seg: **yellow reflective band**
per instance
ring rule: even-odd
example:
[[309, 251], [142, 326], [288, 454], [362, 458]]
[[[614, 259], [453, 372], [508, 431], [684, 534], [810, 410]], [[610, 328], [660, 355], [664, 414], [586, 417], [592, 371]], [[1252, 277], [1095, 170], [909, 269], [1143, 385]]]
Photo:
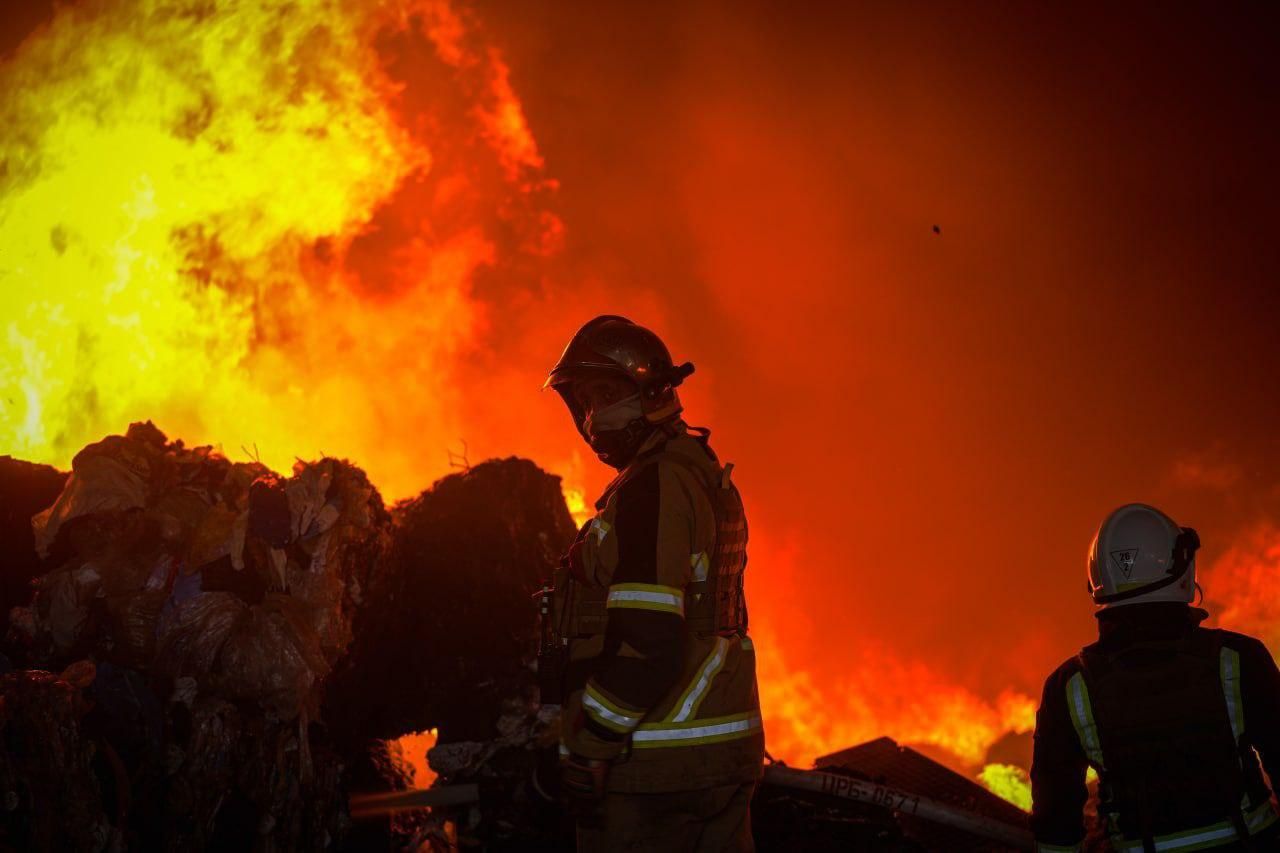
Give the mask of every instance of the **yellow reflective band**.
[[633, 717], [638, 719], [646, 713], [643, 709], [631, 708], [609, 697], [598, 687], [594, 681], [589, 681], [586, 686], [584, 696], [588, 695], [614, 713], [626, 717]]
[[1071, 718], [1079, 739], [1089, 761], [1097, 767], [1104, 767], [1097, 727], [1093, 717], [1087, 688], [1082, 673], [1077, 672], [1067, 682], [1067, 701]]
[[1036, 853], [1079, 853], [1082, 849], [1081, 844], [1071, 845], [1054, 845], [1041, 842], [1037, 842], [1035, 847]]
[[693, 582], [699, 582], [706, 581], [709, 567], [708, 555], [704, 552], [700, 552], [691, 556], [691, 566], [693, 574]]
[[664, 722], [643, 724], [632, 735], [632, 748], [677, 747], [715, 743], [752, 736], [762, 730], [762, 723], [758, 711], [683, 723]]
[[754, 653], [754, 646], [752, 641], [748, 636], [741, 639], [741, 647], [744, 651]]
[[1237, 746], [1244, 733], [1244, 721], [1240, 677], [1240, 659], [1237, 651], [1224, 647], [1220, 650], [1220, 676], [1232, 732]]
[[680, 616], [684, 616], [684, 592], [678, 588], [652, 584], [628, 583], [611, 585], [606, 605], [606, 608], [641, 609], [672, 613]]
[[644, 715], [644, 711], [630, 711], [623, 708], [603, 695], [592, 683], [588, 683], [583, 695], [583, 708], [592, 718], [605, 727], [622, 734], [628, 733], [634, 729]]
[[[1223, 821], [1211, 825], [1160, 836], [1153, 839], [1155, 851], [1177, 851], [1181, 853], [1218, 847], [1227, 842], [1238, 840], [1237, 830], [1230, 821]], [[1254, 835], [1268, 827], [1280, 817], [1269, 801], [1243, 815], [1250, 835]], [[1145, 848], [1140, 840], [1125, 839], [1113, 840], [1113, 847], [1121, 853], [1143, 853]]]
[[711, 682], [723, 667], [728, 647], [728, 639], [721, 637], [717, 637], [710, 653], [701, 665], [688, 686], [678, 699], [665, 719], [669, 722], [683, 722], [694, 716], [707, 693]]
[[[1196, 851], [1221, 846], [1224, 842], [1233, 841], [1238, 836], [1235, 829], [1229, 822], [1222, 822], [1214, 825], [1179, 833], [1153, 838], [1154, 851]], [[1126, 839], [1118, 842], [1113, 839], [1113, 846], [1117, 853], [1142, 853], [1145, 849], [1143, 842]]]
[[611, 529], [611, 525], [598, 517], [592, 519], [591, 524], [591, 532], [595, 534], [597, 539], [597, 544], [601, 543]]
[[1253, 810], [1246, 812], [1245, 817], [1246, 824], [1251, 834], [1256, 834], [1267, 828], [1280, 819], [1280, 815], [1269, 799]]

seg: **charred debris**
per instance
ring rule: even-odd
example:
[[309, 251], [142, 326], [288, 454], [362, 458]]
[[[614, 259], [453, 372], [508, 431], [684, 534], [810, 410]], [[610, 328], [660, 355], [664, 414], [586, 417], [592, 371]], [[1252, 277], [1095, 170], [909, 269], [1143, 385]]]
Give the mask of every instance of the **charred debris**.
[[[575, 533], [556, 477], [519, 458], [488, 461], [444, 478], [417, 497], [389, 509], [361, 469], [342, 459], [299, 461], [287, 477], [256, 463], [233, 463], [209, 447], [186, 447], [146, 421], [80, 450], [68, 473], [0, 456], [0, 850], [315, 850], [572, 849], [570, 827], [527, 784], [544, 746], [555, 744], [557, 719], [538, 710], [533, 664], [536, 624], [532, 599]], [[911, 825], [881, 807], [851, 808], [832, 799], [764, 787], [755, 816], [762, 849], [920, 850]], [[396, 738], [432, 728], [440, 733], [429, 759], [439, 785], [475, 785], [481, 803], [353, 820], [350, 796], [406, 789], [410, 781]], [[827, 769], [872, 778], [854, 765]]]

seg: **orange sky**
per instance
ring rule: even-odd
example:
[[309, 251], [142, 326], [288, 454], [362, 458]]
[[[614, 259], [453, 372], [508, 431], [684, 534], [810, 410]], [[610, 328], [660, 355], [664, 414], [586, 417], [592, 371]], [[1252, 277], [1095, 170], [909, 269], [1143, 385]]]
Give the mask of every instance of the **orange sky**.
[[639, 15], [582, 4], [548, 4], [518, 12], [494, 2], [479, 11], [507, 58], [550, 172], [562, 182], [558, 205], [567, 224], [567, 279], [588, 282], [559, 290], [537, 336], [553, 346], [589, 314], [620, 309], [664, 332], [676, 354], [700, 365], [686, 392], [691, 420], [711, 426], [722, 455], [736, 461], [758, 539], [790, 553], [790, 569], [753, 559], [751, 589], [768, 593], [756, 611], [796, 641], [790, 656], [831, 674], [857, 667], [863, 642], [929, 663], [988, 694], [1007, 684], [1037, 694], [1041, 677], [1094, 631], [1082, 577], [1087, 540], [1110, 507], [1132, 500], [1154, 501], [1203, 533], [1210, 562], [1234, 534], [1276, 510], [1280, 356], [1275, 151], [1280, 150], [1279, 72], [1270, 57], [1277, 21], [1158, 11], [1043, 10], [1029, 4], [884, 4], [879, 9], [788, 13], [771, 4], [684, 4]]

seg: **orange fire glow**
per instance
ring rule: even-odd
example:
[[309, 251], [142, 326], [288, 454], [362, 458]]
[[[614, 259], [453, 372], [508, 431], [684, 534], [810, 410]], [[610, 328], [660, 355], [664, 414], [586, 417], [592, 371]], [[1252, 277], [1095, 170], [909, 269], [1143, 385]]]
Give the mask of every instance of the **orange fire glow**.
[[430, 787], [436, 777], [427, 761], [427, 752], [436, 744], [438, 732], [435, 728], [426, 731], [408, 733], [393, 741], [387, 741], [388, 754], [392, 762], [398, 766], [408, 779], [409, 787], [420, 788]]
[[884, 649], [867, 645], [863, 664], [841, 684], [820, 686], [809, 671], [791, 666], [782, 643], [772, 631], [757, 631], [760, 654], [760, 681], [761, 701], [768, 725], [768, 748], [772, 754], [805, 766], [820, 755], [881, 736], [890, 736], [901, 743], [937, 747], [953, 758], [954, 765], [981, 767], [989, 747], [1004, 734], [1030, 732], [1034, 727], [1036, 701], [1013, 690], [1004, 691], [991, 703], [940, 676], [923, 663], [899, 661]]
[[1263, 641], [1274, 654], [1280, 652], [1280, 529], [1268, 521], [1255, 526], [1202, 572], [1200, 579], [1205, 590], [1206, 604], [1216, 623], [1224, 628], [1254, 636]]

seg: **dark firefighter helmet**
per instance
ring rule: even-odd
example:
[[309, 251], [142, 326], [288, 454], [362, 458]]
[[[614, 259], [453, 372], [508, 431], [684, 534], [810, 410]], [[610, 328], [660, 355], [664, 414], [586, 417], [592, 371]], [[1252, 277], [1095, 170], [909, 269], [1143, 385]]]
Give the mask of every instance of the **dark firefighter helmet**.
[[571, 390], [574, 381], [603, 374], [626, 378], [638, 385], [645, 419], [654, 424], [672, 419], [683, 410], [675, 389], [695, 370], [691, 362], [675, 366], [668, 350], [657, 334], [625, 318], [613, 315], [602, 315], [593, 319], [580, 328], [570, 341], [542, 387], [553, 387], [566, 402], [580, 431], [582, 431], [584, 414]]

